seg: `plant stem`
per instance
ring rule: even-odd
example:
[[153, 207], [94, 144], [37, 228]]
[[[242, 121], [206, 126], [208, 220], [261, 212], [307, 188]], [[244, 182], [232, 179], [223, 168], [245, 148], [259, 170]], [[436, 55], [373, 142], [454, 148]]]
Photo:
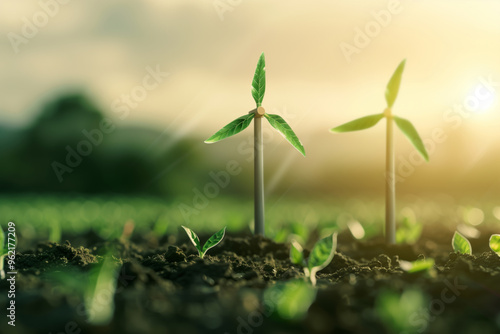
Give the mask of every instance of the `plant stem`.
[[395, 222], [395, 162], [394, 151], [393, 128], [394, 125], [390, 108], [386, 112], [387, 125], [386, 130], [386, 173], [385, 177], [386, 181], [386, 210], [385, 214], [386, 216], [385, 235], [387, 244], [395, 244], [396, 225]]
[[263, 160], [263, 148], [262, 121], [262, 117], [256, 117], [254, 119], [254, 212], [255, 226], [254, 233], [257, 234], [264, 235], [264, 177], [263, 173], [264, 169]]

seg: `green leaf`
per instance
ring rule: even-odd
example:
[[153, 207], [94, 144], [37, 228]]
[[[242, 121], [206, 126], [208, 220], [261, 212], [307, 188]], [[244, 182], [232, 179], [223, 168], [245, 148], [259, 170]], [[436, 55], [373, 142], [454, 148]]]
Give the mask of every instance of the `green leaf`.
[[220, 130], [212, 136], [205, 141], [205, 143], [214, 143], [223, 139], [227, 138], [236, 134], [240, 132], [249, 126], [252, 120], [255, 115], [253, 112], [249, 114], [245, 115], [238, 118], [225, 126]]
[[265, 58], [264, 53], [262, 53], [257, 64], [256, 70], [254, 76], [252, 83], [252, 95], [257, 105], [257, 107], [261, 106], [264, 97], [266, 85], [265, 66]]
[[395, 116], [392, 117], [399, 128], [405, 135], [410, 141], [420, 154], [424, 157], [426, 161], [430, 161], [429, 160], [428, 154], [422, 141], [420, 137], [412, 123], [405, 119]]
[[[114, 298], [116, 287], [116, 283], [120, 267], [114, 262], [111, 254], [107, 254], [100, 265], [90, 274], [90, 283], [87, 287], [85, 294], [85, 305], [88, 316], [88, 321], [94, 325], [106, 325], [111, 321], [115, 309]], [[108, 298], [102, 298], [103, 291], [106, 291]]]
[[303, 255], [303, 250], [299, 243], [294, 240], [293, 240], [291, 244], [290, 253], [290, 259], [292, 263], [299, 265], [303, 265], [304, 258]]
[[400, 260], [400, 266], [403, 270], [408, 272], [409, 273], [413, 273], [423, 271], [427, 271], [431, 270], [434, 266], [435, 262], [435, 260], [431, 258], [427, 259], [421, 260], [418, 260], [411, 262]]
[[496, 253], [496, 254], [500, 256], [500, 234], [492, 234], [489, 241], [489, 245], [492, 251]]
[[225, 233], [226, 227], [225, 227], [219, 231], [211, 236], [204, 245], [203, 247], [202, 254], [202, 258], [208, 250], [214, 247], [221, 242], [224, 237]]
[[345, 132], [356, 131], [365, 129], [370, 128], [374, 126], [384, 117], [383, 113], [379, 114], [376, 114], [363, 117], [352, 121], [331, 129], [332, 132]]
[[398, 95], [402, 75], [405, 65], [406, 59], [404, 59], [398, 66], [388, 83], [386, 89], [385, 96], [387, 103], [388, 108], [392, 107]]
[[202, 247], [201, 246], [199, 238], [192, 230], [184, 226], [182, 226], [193, 244], [198, 251], [200, 257], [203, 257]]
[[337, 233], [333, 233], [332, 235], [322, 239], [317, 242], [313, 248], [310, 255], [308, 262], [308, 267], [311, 272], [311, 277], [314, 273], [323, 269], [330, 263], [334, 256], [336, 250], [337, 244]]
[[291, 144], [303, 155], [305, 156], [305, 150], [303, 146], [298, 138], [291, 128], [281, 116], [273, 114], [266, 114], [264, 115], [271, 125], [273, 127], [281, 133], [285, 138]]
[[472, 254], [471, 245], [469, 241], [461, 234], [459, 232], [455, 232], [452, 241], [452, 245], [455, 252], [459, 252], [463, 254], [467, 254], [471, 255]]
[[264, 300], [270, 301], [274, 301], [275, 311], [276, 315], [280, 318], [289, 321], [300, 321], [306, 316], [309, 308], [315, 299], [317, 292], [317, 290], [312, 287], [303, 280], [298, 279], [284, 282], [279, 282], [264, 291]]

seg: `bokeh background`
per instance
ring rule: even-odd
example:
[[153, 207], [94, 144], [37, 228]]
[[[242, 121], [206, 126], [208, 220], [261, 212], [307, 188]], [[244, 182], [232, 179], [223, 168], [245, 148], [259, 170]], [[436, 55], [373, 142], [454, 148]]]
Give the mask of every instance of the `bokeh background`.
[[[209, 204], [213, 206], [225, 196], [252, 200], [252, 129], [212, 146], [202, 142], [224, 125], [255, 107], [249, 90], [259, 53], [266, 53], [267, 89], [264, 104], [268, 112], [280, 114], [287, 120], [306, 147], [306, 159], [267, 125], [265, 155], [266, 194], [277, 201], [295, 198], [346, 198], [368, 196], [384, 200], [385, 124], [362, 132], [332, 135], [328, 129], [361, 116], [383, 112], [385, 85], [401, 59], [408, 59], [394, 113], [413, 122], [430, 150], [430, 163], [423, 163], [414, 153], [414, 149], [401, 133], [396, 134], [398, 194], [414, 196], [467, 196], [478, 201], [497, 199], [500, 182], [498, 171], [500, 164], [500, 109], [498, 101], [500, 86], [499, 2], [493, 1], [315, 1], [216, 1], [172, 0], [46, 1], [1, 1], [0, 6], [0, 188], [7, 198], [24, 194], [35, 196], [155, 196], [166, 203], [193, 205], [196, 191], [213, 181], [209, 173], [224, 171], [229, 160], [236, 160], [241, 169]], [[59, 180], [53, 162], [64, 164], [68, 151], [87, 139], [84, 132], [99, 129], [103, 118], [113, 127], [81, 162]], [[145, 75], [154, 70], [163, 74], [153, 89], [140, 91]]]

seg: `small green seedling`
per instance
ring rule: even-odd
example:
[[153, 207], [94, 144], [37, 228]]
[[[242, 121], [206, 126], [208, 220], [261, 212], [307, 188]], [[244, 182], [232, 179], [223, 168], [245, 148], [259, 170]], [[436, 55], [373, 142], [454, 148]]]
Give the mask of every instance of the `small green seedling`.
[[4, 279], [5, 277], [4, 264], [4, 260], [8, 253], [8, 250], [6, 246], [5, 245], [5, 235], [3, 230], [0, 225], [0, 279]]
[[304, 257], [303, 253], [303, 249], [297, 241], [292, 241], [290, 252], [290, 258], [292, 263], [303, 266], [306, 278], [310, 279], [312, 285], [316, 286], [316, 273], [326, 267], [333, 259], [337, 246], [337, 233], [334, 233], [330, 236], [319, 240], [314, 246], [307, 261]]
[[399, 261], [401, 269], [409, 273], [413, 273], [425, 271], [432, 275], [435, 263], [435, 261], [432, 257], [427, 259], [417, 260], [412, 262], [408, 261], [401, 260]]
[[396, 232], [396, 243], [401, 244], [412, 244], [416, 243], [419, 239], [422, 233], [423, 228], [423, 224], [419, 223], [416, 219], [415, 215], [413, 213], [405, 215], [404, 216]]
[[52, 220], [50, 223], [50, 228], [51, 226], [49, 237], [49, 241], [55, 243], [60, 243], [61, 241], [61, 239], [62, 233], [60, 224], [58, 220]]
[[282, 319], [290, 321], [300, 321], [306, 316], [309, 308], [316, 298], [317, 290], [305, 281], [303, 280], [298, 279], [279, 283], [278, 283], [265, 290], [264, 295], [264, 304], [270, 303], [275, 306], [275, 310], [278, 316]]
[[373, 127], [384, 117], [387, 119], [386, 136], [386, 227], [385, 231], [386, 237], [386, 242], [393, 245], [396, 241], [395, 206], [395, 161], [393, 133], [393, 120], [417, 150], [424, 158], [427, 162], [429, 159], [428, 154], [422, 141], [415, 128], [409, 120], [392, 115], [392, 108], [397, 97], [406, 60], [403, 60], [397, 68], [388, 83], [385, 94], [387, 105], [383, 113], [366, 116], [331, 129], [332, 132], [348, 132], [362, 130]]
[[500, 255], [500, 234], [492, 234], [489, 240], [489, 245], [491, 250], [497, 254], [499, 257]]
[[[84, 291], [84, 302], [88, 317], [88, 321], [92, 324], [97, 325], [107, 325], [111, 320], [115, 311], [114, 296], [116, 291], [116, 287], [120, 266], [114, 261], [112, 256], [109, 254], [104, 257], [102, 262], [95, 270], [90, 273], [90, 280]], [[109, 294], [109, 298], [103, 298], [103, 293]]]
[[108, 324], [112, 320], [115, 308], [115, 303], [114, 303], [119, 271], [121, 267], [118, 261], [111, 255], [113, 251], [110, 251], [104, 255], [101, 262], [97, 264], [88, 272], [72, 271], [74, 270], [53, 271], [47, 273], [47, 278], [56, 282], [65, 290], [72, 295], [77, 295], [82, 297], [84, 303], [86, 319], [90, 324], [100, 326]]
[[417, 328], [412, 320], [416, 318], [415, 315], [419, 315], [421, 320], [419, 326], [426, 328], [430, 317], [428, 305], [429, 305], [429, 298], [419, 289], [411, 288], [401, 292], [392, 290], [384, 290], [379, 293], [376, 299], [374, 310], [387, 329], [387, 333], [399, 334], [404, 333], [418, 333]]
[[305, 151], [303, 146], [300, 141], [291, 128], [281, 116], [273, 114], [267, 114], [262, 106], [266, 85], [265, 58], [263, 52], [259, 59], [252, 83], [252, 95], [256, 103], [256, 108], [252, 110], [247, 114], [242, 116], [231, 122], [205, 141], [205, 143], [213, 143], [237, 134], [249, 126], [254, 119], [254, 202], [255, 226], [254, 233], [264, 235], [264, 174], [263, 151], [263, 138], [261, 124], [262, 118], [266, 118], [272, 126], [286, 138], [299, 152], [305, 156]]
[[452, 245], [453, 249], [455, 252], [459, 252], [463, 254], [467, 254], [472, 255], [472, 250], [471, 245], [468, 239], [458, 232], [455, 232], [453, 237], [452, 240]]
[[221, 242], [225, 235], [226, 226], [216, 233], [211, 236], [204, 245], [202, 248], [199, 238], [194, 231], [184, 226], [182, 226], [186, 232], [191, 241], [197, 250], [199, 254], [200, 258], [203, 258], [207, 251], [215, 246]]

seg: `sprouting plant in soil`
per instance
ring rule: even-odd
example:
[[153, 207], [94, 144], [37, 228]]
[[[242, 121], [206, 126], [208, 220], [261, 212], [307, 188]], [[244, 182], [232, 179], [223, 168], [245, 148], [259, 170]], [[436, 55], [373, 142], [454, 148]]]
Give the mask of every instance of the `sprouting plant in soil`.
[[[84, 297], [85, 307], [91, 323], [97, 325], [104, 325], [110, 322], [113, 316], [115, 308], [114, 299], [118, 274], [120, 266], [115, 263], [112, 256], [109, 254], [104, 257], [102, 262], [96, 270], [90, 274], [90, 281], [85, 290]], [[102, 295], [103, 291], [109, 293], [110, 297], [103, 301]]]
[[279, 282], [264, 291], [264, 299], [269, 301], [274, 300], [275, 302], [275, 310], [279, 318], [286, 320], [299, 321], [303, 319], [307, 314], [309, 308], [316, 298], [317, 290], [304, 280], [299, 279], [296, 279], [284, 282]]
[[494, 234], [490, 236], [489, 243], [490, 249], [498, 255], [500, 256], [500, 234]]
[[4, 279], [5, 277], [4, 264], [4, 260], [8, 253], [8, 250], [5, 244], [5, 235], [3, 230], [0, 225], [0, 279]]
[[307, 260], [305, 259], [302, 246], [295, 241], [292, 241], [290, 252], [290, 258], [292, 263], [303, 266], [305, 276], [310, 280], [312, 285], [316, 286], [316, 273], [326, 267], [333, 259], [337, 246], [337, 233], [333, 233], [332, 235], [318, 241], [314, 246]]
[[101, 262], [97, 264], [88, 273], [75, 272], [70, 270], [49, 272], [47, 276], [49, 279], [60, 283], [60, 286], [80, 295], [83, 299], [87, 321], [93, 325], [105, 325], [109, 323], [113, 317], [115, 306], [114, 300], [120, 265], [112, 255], [112, 251], [108, 251], [102, 258]]
[[200, 258], [203, 258], [207, 251], [220, 243], [224, 237], [225, 233], [226, 227], [225, 227], [211, 236], [204, 245], [202, 248], [198, 235], [195, 232], [188, 228], [184, 226], [182, 226], [191, 241], [197, 250], [199, 254]]
[[459, 252], [463, 254], [467, 254], [471, 255], [472, 254], [472, 250], [471, 245], [468, 239], [460, 233], [456, 231], [452, 239], [452, 245], [453, 249], [455, 252]]
[[435, 274], [435, 268], [434, 270], [435, 260], [432, 258], [429, 258], [425, 259], [421, 259], [414, 261], [409, 261], [399, 260], [400, 268], [409, 273], [426, 272], [430, 274], [428, 275], [434, 276]]
[[396, 240], [395, 205], [395, 162], [393, 121], [410, 141], [417, 150], [424, 158], [427, 162], [429, 159], [428, 154], [420, 137], [412, 123], [406, 119], [396, 116], [392, 114], [392, 108], [397, 97], [406, 60], [403, 60], [396, 69], [389, 81], [386, 88], [385, 97], [387, 104], [384, 112], [363, 117], [331, 129], [331, 131], [341, 133], [362, 130], [375, 126], [381, 119], [385, 117], [387, 121], [386, 132], [386, 205], [385, 231], [386, 241], [389, 244], [394, 244]]
[[249, 126], [254, 119], [254, 212], [255, 226], [254, 233], [264, 235], [264, 173], [263, 150], [262, 117], [267, 119], [271, 126], [283, 135], [299, 152], [305, 156], [305, 149], [296, 135], [291, 128], [281, 116], [273, 114], [268, 114], [262, 106], [264, 96], [266, 87], [265, 57], [263, 52], [258, 61], [252, 84], [252, 96], [256, 103], [256, 108], [252, 110], [247, 114], [240, 117], [225, 126], [204, 142], [207, 143], [213, 143], [237, 134]]

